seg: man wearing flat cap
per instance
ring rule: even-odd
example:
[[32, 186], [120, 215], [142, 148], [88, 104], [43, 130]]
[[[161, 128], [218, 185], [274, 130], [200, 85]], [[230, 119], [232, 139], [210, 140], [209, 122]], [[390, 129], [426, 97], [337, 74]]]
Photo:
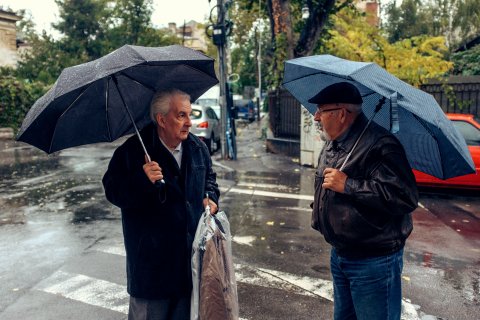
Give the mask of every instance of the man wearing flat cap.
[[418, 195], [416, 183], [402, 146], [392, 134], [374, 122], [369, 123], [362, 111], [362, 98], [356, 86], [348, 82], [341, 82], [326, 87], [308, 101], [318, 106], [314, 119], [320, 124], [322, 133], [326, 143], [319, 157], [318, 168], [315, 177], [315, 190], [312, 217], [312, 227], [322, 233], [326, 241], [332, 245], [330, 265], [334, 284], [334, 319], [366, 319], [371, 320], [400, 319], [401, 311], [401, 274], [403, 266], [403, 249], [407, 238], [413, 230], [411, 212], [417, 207]]

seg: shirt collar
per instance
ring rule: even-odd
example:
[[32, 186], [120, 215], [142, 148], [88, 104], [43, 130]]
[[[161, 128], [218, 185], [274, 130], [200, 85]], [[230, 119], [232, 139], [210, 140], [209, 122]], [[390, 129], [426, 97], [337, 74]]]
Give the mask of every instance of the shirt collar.
[[163, 140], [159, 137], [158, 137], [159, 139], [166, 149], [172, 153], [177, 152], [181, 152], [183, 147], [182, 146], [182, 142], [179, 143], [173, 150], [169, 148]]

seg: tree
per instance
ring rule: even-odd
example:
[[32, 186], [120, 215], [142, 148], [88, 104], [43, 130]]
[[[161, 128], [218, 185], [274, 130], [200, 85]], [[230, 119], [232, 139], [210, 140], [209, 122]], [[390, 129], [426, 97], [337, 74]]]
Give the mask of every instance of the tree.
[[54, 0], [59, 8], [60, 21], [52, 26], [65, 36], [59, 42], [65, 52], [69, 52], [80, 60], [87, 61], [101, 57], [101, 45], [97, 39], [102, 32], [102, 27], [105, 26], [105, 21], [107, 14], [106, 4], [107, 0]]
[[387, 17], [384, 28], [388, 35], [388, 38], [391, 43], [401, 40], [417, 36], [425, 35], [430, 36], [444, 36], [447, 40], [447, 45], [452, 52], [455, 49], [462, 43], [466, 42], [480, 33], [480, 0], [403, 0], [399, 7], [395, 1], [387, 5], [386, 10]]
[[109, 8], [109, 17], [105, 22], [106, 26], [103, 29], [99, 39], [102, 45], [102, 56], [113, 50], [126, 44], [134, 45], [153, 46], [160, 46], [173, 44], [177, 44], [180, 42], [176, 36], [172, 34], [167, 30], [160, 30], [154, 28], [151, 21], [151, 17], [153, 10], [153, 4], [152, 0], [116, 0]]
[[436, 37], [420, 36], [402, 40], [391, 44], [378, 28], [370, 26], [366, 21], [364, 16], [353, 10], [346, 8], [333, 17], [334, 26], [329, 32], [331, 37], [319, 51], [321, 53], [329, 53], [345, 59], [357, 61], [370, 61], [375, 62], [399, 78], [417, 87], [428, 79], [445, 75], [454, 66], [446, 58], [448, 51], [443, 37]]
[[[265, 64], [268, 68], [267, 81], [270, 87], [277, 87], [281, 82], [283, 71], [283, 62], [291, 58], [311, 55], [319, 46], [330, 25], [329, 18], [344, 7], [352, 5], [353, 0], [336, 1], [332, 0], [266, 0], [260, 11], [258, 7], [258, 0], [236, 0], [234, 20], [236, 30], [243, 30], [243, 32], [236, 32], [251, 37], [253, 33], [254, 23], [258, 19], [268, 19], [270, 36], [269, 47], [270, 52], [265, 55]], [[302, 11], [303, 7], [308, 8], [309, 15], [302, 20]], [[245, 17], [247, 21], [244, 21], [238, 17]]]
[[480, 75], [480, 45], [477, 45], [472, 48], [468, 50], [456, 53], [453, 54], [451, 58], [454, 64], [453, 74], [460, 75], [468, 76], [475, 75]]
[[17, 132], [26, 114], [35, 101], [43, 95], [46, 89], [42, 83], [32, 83], [16, 78], [10, 74], [5, 74], [5, 69], [0, 74], [0, 127], [9, 127], [14, 129], [14, 132]]

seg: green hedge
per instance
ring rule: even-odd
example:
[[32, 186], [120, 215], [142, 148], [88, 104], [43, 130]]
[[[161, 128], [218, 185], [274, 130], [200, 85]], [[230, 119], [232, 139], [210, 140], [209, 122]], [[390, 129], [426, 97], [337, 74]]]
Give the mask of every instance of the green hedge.
[[26, 114], [33, 104], [39, 98], [45, 93], [47, 88], [43, 83], [37, 82], [31, 82], [33, 83], [18, 79], [11, 75], [0, 75], [0, 127], [8, 127], [13, 128], [14, 132], [17, 133]]

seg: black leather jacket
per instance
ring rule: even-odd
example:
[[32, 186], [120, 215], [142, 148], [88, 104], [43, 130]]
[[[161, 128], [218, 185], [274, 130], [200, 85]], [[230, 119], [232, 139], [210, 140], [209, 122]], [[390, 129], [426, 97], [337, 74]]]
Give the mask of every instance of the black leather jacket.
[[327, 166], [339, 169], [367, 122], [366, 117], [362, 114], [357, 117], [344, 139], [340, 142], [328, 142], [320, 154], [318, 168], [315, 178], [315, 193], [312, 216], [312, 227], [322, 233], [327, 241], [334, 247], [340, 256], [352, 258], [364, 258], [390, 254], [402, 249], [413, 227], [411, 213], [418, 205], [418, 193], [415, 180], [403, 148], [398, 140], [385, 129], [372, 122], [357, 145], [351, 157], [342, 171], [348, 176], [343, 194], [322, 188], [323, 172]]

